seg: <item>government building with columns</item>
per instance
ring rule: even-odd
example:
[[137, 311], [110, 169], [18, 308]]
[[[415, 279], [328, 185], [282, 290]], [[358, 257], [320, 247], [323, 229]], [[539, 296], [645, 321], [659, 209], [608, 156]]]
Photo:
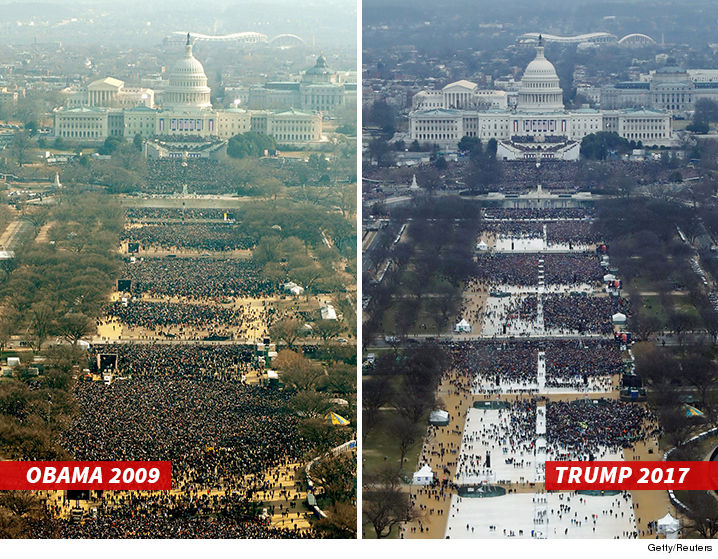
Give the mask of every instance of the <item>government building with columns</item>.
[[154, 91], [140, 88], [125, 88], [122, 81], [111, 78], [96, 81], [72, 94], [65, 108], [56, 109], [54, 116], [54, 135], [59, 138], [83, 141], [102, 141], [110, 136], [120, 136], [131, 139], [138, 134], [145, 138], [212, 138], [224, 140], [245, 132], [254, 131], [273, 136], [279, 144], [304, 145], [323, 141], [321, 112], [289, 109], [284, 111], [229, 109], [213, 109], [210, 100], [211, 92], [203, 66], [193, 55], [191, 42], [188, 34], [184, 56], [175, 63], [169, 75], [169, 85], [163, 93], [161, 107], [154, 107]]
[[[497, 155], [503, 159], [578, 159], [578, 143], [585, 135], [602, 131], [614, 132], [629, 140], [640, 141], [645, 145], [665, 146], [671, 144], [671, 116], [668, 112], [650, 109], [634, 110], [629, 109], [606, 111], [591, 109], [566, 110], [563, 104], [563, 94], [554, 65], [545, 58], [543, 44], [539, 41], [534, 59], [528, 65], [521, 80], [516, 107], [501, 106], [500, 108], [476, 109], [481, 92], [471, 89], [472, 82], [457, 82], [446, 87], [453, 89], [440, 97], [430, 92], [424, 95], [420, 91], [421, 101], [431, 100], [434, 108], [413, 110], [409, 116], [410, 138], [421, 143], [437, 144], [443, 149], [455, 149], [463, 136], [475, 137], [485, 141], [494, 138], [500, 142]], [[487, 91], [483, 97], [490, 97]]]

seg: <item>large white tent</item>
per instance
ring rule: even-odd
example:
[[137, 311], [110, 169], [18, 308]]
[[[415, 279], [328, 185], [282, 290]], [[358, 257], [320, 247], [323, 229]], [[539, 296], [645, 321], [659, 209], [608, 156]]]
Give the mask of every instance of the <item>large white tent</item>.
[[469, 322], [462, 318], [455, 326], [455, 332], [460, 333], [464, 332], [466, 333], [470, 333], [471, 331], [471, 326]]
[[614, 324], [626, 324], [627, 318], [625, 314], [621, 313], [617, 313], [612, 316], [613, 325]]
[[429, 464], [425, 465], [419, 470], [413, 474], [412, 485], [431, 485], [434, 480], [434, 474]]
[[677, 539], [679, 534], [680, 528], [680, 524], [679, 520], [671, 516], [669, 512], [662, 518], [657, 521], [657, 532], [665, 535], [667, 539]]
[[430, 413], [429, 420], [429, 424], [434, 425], [443, 426], [448, 425], [449, 421], [449, 413], [444, 410], [435, 410]]

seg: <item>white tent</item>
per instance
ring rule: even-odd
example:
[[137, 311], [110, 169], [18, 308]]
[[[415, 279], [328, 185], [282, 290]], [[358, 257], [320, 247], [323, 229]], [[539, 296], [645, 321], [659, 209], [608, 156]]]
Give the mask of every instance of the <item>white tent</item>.
[[337, 320], [337, 315], [335, 310], [332, 305], [328, 304], [320, 309], [320, 315], [323, 320]]
[[611, 282], [615, 280], [616, 278], [616, 276], [612, 274], [607, 274], [603, 276], [603, 281], [606, 282]]
[[432, 470], [429, 465], [424, 465], [421, 469], [413, 474], [412, 485], [431, 485], [434, 480], [434, 474]]
[[666, 516], [661, 519], [657, 520], [657, 532], [664, 534], [667, 538], [674, 539], [678, 538], [680, 527], [680, 522], [676, 519], [671, 516], [668, 512]]
[[448, 425], [449, 421], [449, 413], [444, 410], [435, 410], [430, 413], [429, 420], [430, 425], [438, 425], [443, 426]]
[[294, 282], [288, 282], [283, 285], [283, 289], [294, 295], [300, 295], [304, 292], [304, 288], [298, 285]]
[[627, 320], [627, 318], [625, 314], [621, 313], [617, 313], [612, 316], [612, 320], [614, 324], [625, 324]]
[[477, 246], [477, 249], [481, 251], [485, 251], [488, 250], [488, 246], [483, 240], [479, 242]]
[[471, 331], [471, 324], [466, 321], [467, 320], [462, 318], [455, 326], [455, 332], [459, 333], [463, 332], [470, 333]]

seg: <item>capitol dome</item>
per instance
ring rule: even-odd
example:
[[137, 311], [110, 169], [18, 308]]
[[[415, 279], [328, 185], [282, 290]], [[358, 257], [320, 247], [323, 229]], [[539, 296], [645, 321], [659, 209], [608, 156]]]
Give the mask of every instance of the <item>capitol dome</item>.
[[545, 58], [543, 44], [539, 37], [539, 43], [536, 49], [536, 57], [528, 65], [521, 80], [519, 91], [518, 108], [522, 110], [534, 110], [547, 111], [563, 110], [563, 94], [555, 68], [552, 63]]
[[185, 48], [185, 55], [175, 63], [169, 76], [169, 86], [165, 93], [165, 104], [170, 106], [206, 108], [211, 107], [210, 94], [211, 90], [207, 85], [207, 78], [203, 66], [192, 54], [192, 47], [188, 33]]

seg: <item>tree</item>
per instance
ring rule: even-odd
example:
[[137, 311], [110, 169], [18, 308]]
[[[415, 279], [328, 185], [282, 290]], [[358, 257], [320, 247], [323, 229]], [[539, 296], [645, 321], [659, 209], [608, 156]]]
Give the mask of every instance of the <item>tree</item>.
[[387, 136], [393, 135], [395, 128], [396, 110], [384, 100], [377, 100], [372, 105], [368, 113], [366, 123], [380, 127]]
[[324, 495], [332, 504], [343, 501], [347, 501], [351, 499], [354, 493], [354, 485], [356, 478], [356, 454], [349, 452], [340, 454], [322, 459], [313, 466], [309, 475], [316, 483], [322, 487]]
[[375, 474], [365, 472], [362, 508], [363, 515], [372, 526], [378, 539], [387, 537], [391, 534], [393, 529], [403, 522], [409, 522], [413, 517], [409, 493], [403, 490], [399, 477], [399, 471], [388, 469]]
[[382, 374], [374, 374], [362, 382], [362, 402], [363, 410], [362, 417], [364, 438], [368, 434], [377, 423], [379, 419], [379, 410], [389, 399], [389, 392], [390, 386], [387, 376]]
[[682, 502], [689, 508], [685, 513], [689, 520], [684, 529], [691, 535], [706, 539], [711, 539], [718, 536], [718, 503], [714, 496], [705, 491], [685, 491], [681, 493]]
[[[317, 453], [321, 453], [329, 451], [336, 444], [336, 437], [337, 427], [329, 424], [324, 419], [314, 418], [308, 418], [300, 422], [298, 431], [300, 436], [308, 442]], [[343, 428], [341, 431], [344, 432]]]
[[278, 369], [284, 382], [298, 390], [304, 391], [316, 388], [317, 383], [324, 373], [318, 365], [309, 359], [300, 354], [290, 350], [281, 350], [271, 364]]
[[110, 136], [105, 139], [103, 144], [98, 151], [99, 154], [106, 155], [110, 155], [114, 153], [123, 146], [124, 142], [124, 138], [119, 136]]
[[691, 314], [680, 311], [669, 313], [668, 320], [668, 326], [676, 335], [680, 347], [682, 347], [684, 340], [684, 334], [696, 327], [696, 318]]
[[276, 150], [276, 142], [273, 137], [259, 132], [250, 131], [234, 136], [229, 139], [227, 147], [227, 155], [233, 158], [260, 157], [264, 155], [265, 151], [273, 154]]
[[4, 350], [4, 349], [11, 337], [17, 325], [17, 313], [11, 308], [6, 308], [0, 318], [0, 351]]
[[319, 519], [314, 525], [319, 532], [331, 538], [352, 539], [356, 538], [357, 528], [357, 513], [356, 506], [345, 502], [340, 502], [323, 509], [327, 515], [326, 518]]
[[133, 145], [138, 151], [142, 151], [143, 145], [143, 139], [141, 134], [137, 133], [135, 135], [133, 139]]
[[289, 349], [293, 349], [295, 341], [302, 335], [303, 322], [297, 319], [287, 318], [277, 321], [269, 327], [269, 333], [271, 338], [282, 341], [286, 344]]
[[341, 323], [337, 320], [326, 320], [322, 319], [314, 322], [313, 328], [313, 332], [322, 339], [323, 343], [327, 343], [328, 340], [338, 336], [342, 329]]
[[656, 348], [647, 353], [639, 355], [636, 362], [636, 371], [639, 376], [656, 386], [668, 384], [671, 378], [675, 377], [679, 368], [679, 364], [669, 351], [661, 348]]
[[708, 123], [703, 121], [695, 121], [686, 126], [686, 130], [698, 134], [707, 134], [710, 128]]
[[284, 188], [284, 186], [281, 181], [274, 177], [268, 177], [257, 184], [257, 189], [264, 198], [272, 199], [274, 202], [274, 207], [276, 207], [277, 196], [281, 193]]
[[15, 133], [10, 146], [11, 152], [15, 158], [19, 167], [23, 167], [26, 161], [26, 153], [29, 146], [29, 138], [28, 133], [24, 130], [20, 130]]
[[634, 312], [630, 319], [631, 327], [632, 331], [636, 332], [641, 340], [647, 341], [650, 336], [654, 334], [661, 329], [662, 325], [661, 321], [654, 315], [648, 315], [642, 312]]
[[370, 157], [376, 161], [379, 167], [389, 167], [395, 164], [395, 157], [388, 143], [382, 138], [374, 138], [369, 142], [368, 149]]
[[290, 404], [291, 408], [301, 416], [311, 418], [324, 417], [331, 408], [331, 404], [326, 396], [310, 389], [299, 392], [291, 399]]
[[694, 117], [693, 122], [707, 123], [718, 122], [718, 103], [711, 99], [701, 98], [696, 100], [695, 105]]
[[47, 517], [41, 502], [35, 493], [30, 491], [1, 491], [0, 496], [0, 538], [9, 539], [27, 538], [32, 536], [29, 521], [37, 522], [42, 520], [46, 527], [51, 526], [54, 521]]
[[581, 142], [580, 154], [587, 159], [604, 160], [612, 153], [620, 154], [621, 153], [627, 153], [630, 149], [629, 142], [614, 132], [602, 132], [604, 131], [585, 135]]
[[31, 325], [36, 343], [36, 350], [40, 350], [44, 341], [50, 336], [53, 330], [54, 314], [53, 310], [47, 303], [39, 303], [33, 307], [31, 315]]
[[709, 355], [695, 353], [691, 353], [682, 359], [681, 364], [683, 379], [687, 380], [700, 393], [701, 403], [701, 407], [706, 404], [708, 391], [713, 385], [716, 378], [716, 366]]
[[82, 338], [94, 331], [94, 322], [88, 317], [82, 313], [67, 313], [58, 320], [58, 331], [63, 337], [74, 345]]
[[479, 138], [472, 136], [463, 136], [458, 144], [458, 148], [460, 151], [471, 152], [475, 151], [478, 147], [478, 151], [481, 151], [481, 141]]
[[[356, 366], [345, 363], [335, 363], [329, 370], [320, 387], [321, 390], [327, 390], [333, 393], [342, 395], [353, 394], [356, 392], [357, 379], [356, 370]], [[335, 346], [339, 348], [343, 346]]]
[[412, 421], [408, 418], [400, 415], [395, 415], [389, 423], [388, 428], [400, 452], [400, 468], [403, 468], [404, 460], [409, 449], [421, 435], [421, 431], [417, 424]]

